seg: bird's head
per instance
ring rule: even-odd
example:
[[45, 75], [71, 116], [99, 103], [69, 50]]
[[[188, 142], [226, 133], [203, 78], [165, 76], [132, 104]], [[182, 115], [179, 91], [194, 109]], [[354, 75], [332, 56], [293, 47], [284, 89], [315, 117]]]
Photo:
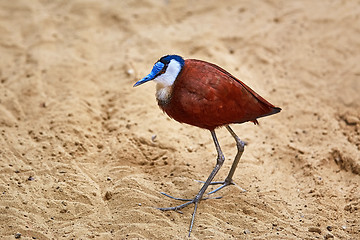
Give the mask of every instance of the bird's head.
[[166, 55], [161, 58], [155, 63], [151, 72], [145, 77], [134, 84], [134, 87], [138, 86], [146, 82], [153, 80], [159, 84], [163, 85], [164, 86], [171, 86], [174, 82], [183, 67], [185, 62], [183, 58], [181, 56], [175, 55]]

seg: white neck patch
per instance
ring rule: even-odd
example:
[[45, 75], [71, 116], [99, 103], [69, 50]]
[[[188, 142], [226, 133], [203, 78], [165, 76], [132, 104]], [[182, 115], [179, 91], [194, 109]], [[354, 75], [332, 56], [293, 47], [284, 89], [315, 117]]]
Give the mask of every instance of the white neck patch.
[[167, 102], [170, 98], [172, 91], [172, 86], [177, 77], [181, 70], [181, 66], [179, 62], [173, 59], [169, 63], [165, 72], [154, 79], [152, 80], [157, 83], [156, 90], [156, 97], [159, 102]]
[[179, 62], [173, 59], [172, 59], [168, 65], [165, 73], [164, 73], [160, 75], [154, 79], [152, 80], [159, 84], [160, 85], [162, 85], [164, 87], [172, 86], [174, 82], [181, 70], [181, 66]]

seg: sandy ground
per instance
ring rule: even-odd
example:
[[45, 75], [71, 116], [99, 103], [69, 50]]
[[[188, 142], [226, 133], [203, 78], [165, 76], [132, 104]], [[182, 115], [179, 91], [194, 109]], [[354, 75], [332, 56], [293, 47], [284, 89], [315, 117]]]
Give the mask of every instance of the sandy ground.
[[[35, 1], [0, 1], [0, 239], [100, 239], [186, 239], [193, 207], [184, 208], [183, 214], [159, 211], [155, 207], [176, 206], [179, 202], [160, 195], [161, 190], [177, 197], [193, 197], [202, 185], [194, 180], [205, 180], [215, 164], [216, 152], [209, 132], [173, 121], [159, 110], [154, 95], [156, 85], [149, 83], [137, 88], [131, 86], [150, 71], [154, 62], [162, 56], [171, 53], [216, 63], [235, 75], [283, 111], [279, 114], [259, 120], [260, 126], [248, 123], [232, 127], [248, 145], [233, 180], [247, 192], [235, 186], [228, 187], [216, 194], [223, 199], [201, 201], [191, 239], [360, 239], [360, 5], [359, 1], [245, 1]], [[236, 152], [235, 142], [225, 129], [218, 129], [217, 134], [227, 160], [216, 179], [224, 180]]]

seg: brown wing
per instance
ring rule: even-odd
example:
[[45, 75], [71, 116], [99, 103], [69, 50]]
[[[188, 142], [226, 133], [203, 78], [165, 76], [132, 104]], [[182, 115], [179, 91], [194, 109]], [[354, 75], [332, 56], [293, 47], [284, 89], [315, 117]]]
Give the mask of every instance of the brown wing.
[[[268, 114], [264, 116], [266, 116], [277, 113], [281, 111], [281, 108], [276, 107], [270, 103], [254, 91], [244, 83], [240, 80], [235, 77], [224, 69], [214, 64], [199, 60], [193, 59], [191, 59], [191, 61], [198, 62], [203, 64], [205, 63], [210, 65], [215, 68], [219, 71], [236, 81], [240, 84], [248, 91], [260, 102], [263, 104], [267, 105], [269, 108], [273, 108], [273, 112], [272, 112]], [[263, 117], [262, 115], [261, 117]]]

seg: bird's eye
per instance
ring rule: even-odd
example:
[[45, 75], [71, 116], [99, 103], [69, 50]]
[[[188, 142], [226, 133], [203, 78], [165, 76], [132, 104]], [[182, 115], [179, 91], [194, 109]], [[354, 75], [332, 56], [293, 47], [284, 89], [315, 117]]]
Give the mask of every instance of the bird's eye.
[[165, 67], [159, 72], [159, 76], [160, 75], [166, 72], [166, 67]]

